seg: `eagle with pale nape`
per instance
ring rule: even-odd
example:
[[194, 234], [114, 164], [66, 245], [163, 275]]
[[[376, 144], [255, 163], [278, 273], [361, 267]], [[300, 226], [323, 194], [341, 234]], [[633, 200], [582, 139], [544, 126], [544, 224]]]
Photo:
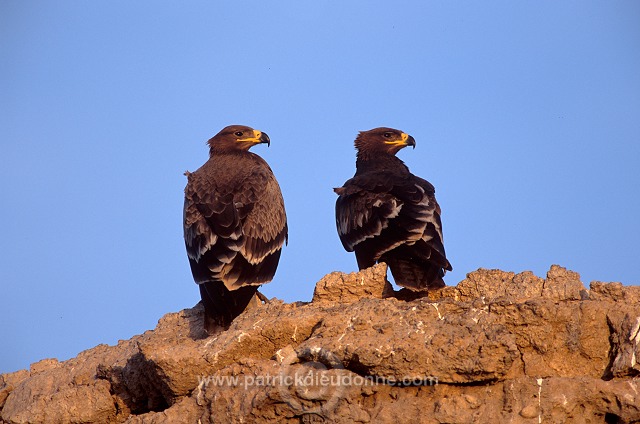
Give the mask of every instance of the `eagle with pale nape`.
[[354, 251], [359, 269], [365, 269], [379, 262], [386, 262], [397, 284], [412, 291], [422, 291], [445, 287], [443, 276], [447, 270], [451, 271], [452, 267], [446, 257], [443, 241], [440, 207], [435, 198], [435, 189], [431, 183], [412, 174], [407, 167], [395, 154], [406, 146], [416, 147], [414, 137], [395, 129], [382, 127], [359, 133], [355, 141], [357, 151], [356, 170], [354, 177], [345, 182], [343, 187], [333, 189], [339, 196], [336, 202], [336, 225], [341, 242], [348, 252]]
[[270, 140], [266, 133], [245, 126], [233, 125], [225, 128], [208, 141], [209, 149], [209, 160], [194, 173], [186, 172], [188, 181], [185, 191], [183, 218], [185, 246], [194, 280], [199, 285], [202, 302], [205, 310], [205, 330], [211, 336], [227, 329], [233, 320], [245, 310], [250, 303], [259, 303], [263, 296], [257, 291], [259, 286], [272, 280], [278, 265], [283, 244], [287, 243], [288, 233], [287, 220], [281, 190], [271, 169], [264, 159], [248, 150], [253, 146], [262, 143], [270, 144]]

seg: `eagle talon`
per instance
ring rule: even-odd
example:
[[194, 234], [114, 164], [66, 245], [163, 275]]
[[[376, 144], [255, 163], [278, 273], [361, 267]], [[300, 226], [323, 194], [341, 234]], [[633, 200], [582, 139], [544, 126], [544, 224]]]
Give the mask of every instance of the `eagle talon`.
[[271, 301], [262, 293], [258, 291], [256, 291], [256, 295], [260, 301], [264, 302], [265, 304], [269, 304]]

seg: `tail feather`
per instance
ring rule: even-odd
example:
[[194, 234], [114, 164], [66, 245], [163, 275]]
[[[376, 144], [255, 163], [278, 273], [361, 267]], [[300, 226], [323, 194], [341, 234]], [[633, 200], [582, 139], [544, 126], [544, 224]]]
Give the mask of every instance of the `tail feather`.
[[235, 290], [229, 291], [222, 282], [214, 281], [201, 283], [199, 285], [201, 297], [205, 310], [204, 328], [209, 335], [214, 335], [219, 333], [228, 329], [234, 319], [242, 313], [247, 307], [256, 294], [259, 286], [243, 286]]
[[446, 286], [443, 280], [444, 273], [443, 269], [439, 266], [429, 261], [417, 259], [384, 258], [383, 260], [389, 267], [396, 283], [401, 286], [415, 291], [432, 290], [441, 288]]

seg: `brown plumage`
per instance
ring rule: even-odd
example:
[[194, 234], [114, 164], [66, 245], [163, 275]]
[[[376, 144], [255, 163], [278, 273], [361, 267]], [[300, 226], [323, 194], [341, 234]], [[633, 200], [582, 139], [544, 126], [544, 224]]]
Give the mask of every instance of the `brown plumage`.
[[248, 151], [254, 144], [271, 143], [267, 134], [245, 126], [233, 125], [225, 128], [207, 142], [210, 147], [210, 159], [194, 173], [186, 173], [188, 181], [185, 191], [184, 216], [184, 239], [194, 281], [199, 284], [201, 296], [205, 309], [205, 328], [210, 335], [227, 329], [233, 319], [239, 315], [257, 294], [258, 285], [271, 281], [276, 271], [283, 245], [287, 240], [288, 230], [283, 198], [278, 184], [268, 164], [259, 156]]
[[376, 128], [369, 131], [360, 132], [355, 141], [357, 151], [356, 174], [341, 187], [334, 190], [339, 196], [336, 202], [336, 221], [339, 237], [346, 251], [355, 252], [359, 270], [372, 266], [377, 262], [386, 262], [397, 284], [415, 291], [439, 288], [445, 285], [442, 278], [446, 270], [453, 270], [446, 257], [443, 242], [440, 208], [435, 198], [435, 189], [429, 182], [412, 174], [404, 163], [394, 155], [405, 146], [415, 146], [414, 138], [398, 130], [389, 128]]

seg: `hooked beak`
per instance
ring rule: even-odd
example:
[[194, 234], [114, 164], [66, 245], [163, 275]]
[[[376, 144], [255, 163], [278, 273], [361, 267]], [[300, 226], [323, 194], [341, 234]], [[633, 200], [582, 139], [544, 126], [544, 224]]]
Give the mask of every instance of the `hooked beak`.
[[409, 135], [406, 141], [405, 142], [407, 146], [412, 146], [414, 150], [416, 145], [415, 139], [411, 136]]
[[239, 142], [245, 143], [247, 142], [256, 144], [260, 144], [265, 143], [269, 146], [270, 146], [270, 140], [267, 134], [258, 130], [253, 130], [251, 135], [245, 138], [239, 139], [236, 140]]
[[264, 132], [262, 132], [259, 138], [260, 141], [258, 142], [262, 143], [266, 143], [268, 146], [269, 148], [270, 144], [270, 139], [268, 135]]

